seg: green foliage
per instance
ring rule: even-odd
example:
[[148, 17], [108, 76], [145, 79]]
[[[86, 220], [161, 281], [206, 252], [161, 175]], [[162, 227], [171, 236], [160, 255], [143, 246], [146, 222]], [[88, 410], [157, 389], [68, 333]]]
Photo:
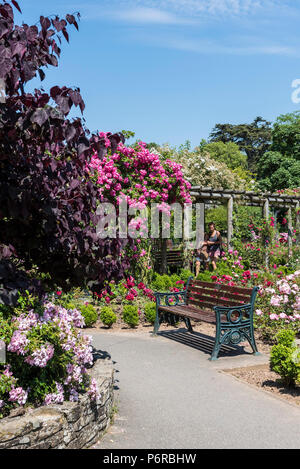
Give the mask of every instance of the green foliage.
[[166, 274], [162, 275], [162, 280], [164, 284], [166, 290], [169, 290], [172, 286], [172, 281], [170, 276]]
[[284, 114], [279, 116], [275, 122], [273, 126], [272, 137], [273, 141], [272, 145], [272, 149], [274, 152], [278, 152], [285, 156], [294, 158], [299, 161], [300, 159], [300, 111], [295, 111], [297, 112]]
[[180, 279], [186, 283], [187, 282], [189, 277], [193, 277], [195, 275], [188, 269], [182, 269], [179, 275], [180, 275]]
[[126, 140], [131, 139], [129, 138], [134, 138], [135, 136], [135, 132], [127, 130], [122, 130], [122, 133]]
[[152, 282], [151, 286], [153, 290], [158, 291], [162, 291], [166, 290], [164, 281], [163, 276], [159, 275], [160, 274], [155, 273]]
[[278, 152], [272, 151], [265, 153], [258, 163], [257, 173], [261, 190], [274, 191], [278, 189], [282, 189], [298, 187], [300, 184], [300, 153], [298, 161], [291, 156], [284, 155], [277, 151]]
[[0, 340], [5, 342], [7, 344], [9, 343], [13, 334], [14, 330], [14, 328], [12, 324], [5, 319], [1, 313], [0, 311]]
[[[207, 270], [203, 271], [205, 272], [200, 272], [198, 276], [197, 275], [197, 280], [206, 281], [204, 282], [209, 282], [213, 281], [211, 279], [212, 275], [213, 275], [211, 271]], [[219, 263], [218, 265], [218, 275], [219, 273]]]
[[156, 317], [156, 304], [152, 302], [149, 302], [145, 304], [144, 309], [144, 313], [146, 321], [152, 324], [154, 324]]
[[176, 287], [177, 286], [177, 282], [181, 280], [182, 280], [180, 276], [176, 274], [172, 274], [170, 278], [171, 278], [172, 287]]
[[77, 306], [77, 309], [79, 309], [81, 313], [84, 318], [86, 327], [90, 327], [96, 322], [98, 318], [98, 314], [97, 311], [92, 304], [82, 304]]
[[222, 205], [215, 207], [206, 209], [206, 213], [205, 214], [206, 218], [208, 221], [212, 221], [214, 222], [216, 226], [218, 231], [222, 234], [226, 232], [227, 232], [227, 207], [226, 207]]
[[300, 374], [300, 350], [295, 341], [295, 333], [290, 330], [281, 330], [276, 336], [277, 344], [272, 347], [270, 358], [270, 366], [271, 370], [279, 374], [286, 386], [293, 386], [299, 380]]
[[[183, 279], [181, 275], [173, 274], [170, 276], [166, 274], [162, 275], [155, 273], [152, 282], [151, 286], [153, 290], [162, 292], [163, 291], [169, 291], [170, 288], [174, 287], [178, 287], [177, 282], [181, 280], [187, 281], [185, 280], [186, 274], [184, 274], [184, 278]], [[187, 271], [191, 274], [188, 276], [192, 275], [190, 271]]]
[[262, 211], [260, 207], [251, 207], [239, 205], [235, 205], [234, 210], [233, 216], [234, 232], [234, 238], [241, 240], [251, 240], [251, 230], [248, 226], [251, 225], [257, 226], [261, 224], [262, 218]]
[[210, 135], [210, 142], [232, 142], [236, 143], [241, 151], [246, 153], [248, 161], [248, 167], [253, 170], [256, 164], [262, 156], [270, 147], [272, 136], [271, 127], [271, 123], [257, 116], [251, 124], [241, 124], [235, 125], [227, 123], [225, 124], [216, 124]]
[[202, 147], [203, 150], [208, 152], [211, 157], [212, 158], [219, 162], [222, 162], [226, 164], [228, 168], [232, 169], [241, 168], [246, 169], [247, 165], [247, 159], [246, 155], [242, 153], [239, 149], [238, 145], [232, 142], [228, 142], [224, 143], [224, 142], [219, 141], [215, 142], [208, 143]]
[[136, 327], [138, 325], [139, 321], [138, 307], [133, 305], [124, 305], [123, 310], [123, 318], [124, 322], [130, 326], [132, 328]]
[[101, 309], [100, 315], [100, 319], [104, 325], [108, 327], [109, 328], [117, 321], [117, 317], [112, 308], [107, 306], [103, 306]]
[[[251, 239], [250, 235], [249, 224], [260, 224], [262, 215], [260, 207], [249, 207], [236, 204], [234, 206], [233, 218], [234, 230], [234, 237], [238, 239], [242, 240]], [[218, 230], [223, 234], [227, 232], [227, 208], [224, 204], [214, 208], [208, 208], [206, 211], [206, 219], [214, 222]]]

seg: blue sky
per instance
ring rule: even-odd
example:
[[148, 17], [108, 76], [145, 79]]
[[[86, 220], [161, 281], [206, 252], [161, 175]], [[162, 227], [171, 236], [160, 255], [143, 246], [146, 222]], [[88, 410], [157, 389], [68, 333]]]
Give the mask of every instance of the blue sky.
[[[84, 115], [89, 129], [106, 131], [133, 130], [141, 140], [178, 145], [189, 139], [194, 147], [203, 139], [207, 139], [211, 130], [216, 123], [237, 123], [250, 122], [259, 115], [273, 122], [278, 115], [300, 109], [300, 104], [296, 104], [291, 100], [293, 80], [300, 79], [300, 0], [88, 0], [84, 2], [77, 0], [19, 0], [24, 15], [16, 14], [16, 22], [36, 23], [41, 15], [81, 12], [80, 32], [70, 28], [70, 45], [63, 40], [62, 56], [59, 68], [47, 70], [47, 79], [42, 83], [45, 90], [54, 85], [79, 86], [86, 104]], [[35, 80], [34, 86], [40, 86], [39, 80]]]

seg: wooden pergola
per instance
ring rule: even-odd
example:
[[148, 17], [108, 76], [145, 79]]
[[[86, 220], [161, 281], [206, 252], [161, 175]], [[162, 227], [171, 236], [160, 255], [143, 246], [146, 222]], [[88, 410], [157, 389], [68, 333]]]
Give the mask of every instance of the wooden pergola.
[[[201, 218], [199, 226], [200, 232], [198, 235], [200, 239], [204, 239], [205, 227], [205, 205], [227, 205], [227, 242], [229, 247], [233, 234], [233, 213], [234, 203], [238, 203], [242, 205], [260, 207], [262, 208], [262, 214], [265, 219], [269, 219], [271, 210], [283, 208], [287, 209], [288, 233], [288, 237], [289, 257], [292, 253], [292, 211], [296, 210], [296, 225], [295, 227], [299, 234], [300, 223], [300, 196], [266, 192], [267, 193], [259, 193], [251, 191], [242, 191], [219, 188], [193, 186], [190, 193], [196, 203], [204, 205], [200, 210]], [[297, 241], [299, 244], [299, 236], [298, 234]]]

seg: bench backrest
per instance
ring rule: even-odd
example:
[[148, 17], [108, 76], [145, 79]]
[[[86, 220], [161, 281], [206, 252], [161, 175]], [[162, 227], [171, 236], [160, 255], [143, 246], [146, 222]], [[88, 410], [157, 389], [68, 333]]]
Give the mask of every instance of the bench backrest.
[[190, 279], [190, 280], [187, 286], [187, 304], [198, 307], [202, 309], [208, 308], [211, 309], [215, 306], [223, 306], [232, 307], [240, 306], [244, 304], [251, 304], [253, 289], [241, 287], [231, 286], [210, 282], [202, 282], [204, 281]]
[[[184, 259], [183, 252], [179, 250], [170, 250], [166, 252], [167, 260], [167, 264], [169, 265], [182, 264]], [[154, 253], [154, 257], [156, 261], [156, 262], [161, 263], [162, 259], [162, 253], [158, 251]]]

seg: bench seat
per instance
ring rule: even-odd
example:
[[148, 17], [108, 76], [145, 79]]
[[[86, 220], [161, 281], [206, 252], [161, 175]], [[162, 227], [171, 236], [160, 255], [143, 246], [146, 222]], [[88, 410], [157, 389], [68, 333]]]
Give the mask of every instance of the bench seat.
[[202, 321], [211, 323], [216, 324], [216, 318], [214, 312], [207, 310], [201, 310], [195, 306], [189, 305], [188, 309], [185, 305], [181, 306], [168, 307], [160, 306], [159, 309], [160, 313], [167, 313], [190, 318], [196, 321]]

